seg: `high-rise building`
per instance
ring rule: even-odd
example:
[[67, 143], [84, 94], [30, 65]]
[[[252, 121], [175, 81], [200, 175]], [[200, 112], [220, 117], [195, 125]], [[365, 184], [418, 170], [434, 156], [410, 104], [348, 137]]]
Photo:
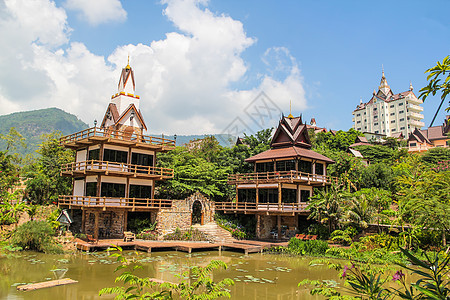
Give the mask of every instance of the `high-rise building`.
[[380, 85], [377, 92], [374, 90], [372, 97], [366, 104], [361, 101], [354, 111], [352, 120], [354, 123], [353, 128], [364, 133], [369, 133], [380, 135], [384, 135], [388, 137], [399, 137], [401, 132], [405, 138], [417, 128], [419, 129], [426, 125], [421, 121], [424, 117], [422, 113], [423, 109], [420, 105], [424, 102], [417, 98], [413, 91], [412, 83], [409, 90], [395, 95], [388, 84], [383, 70]]

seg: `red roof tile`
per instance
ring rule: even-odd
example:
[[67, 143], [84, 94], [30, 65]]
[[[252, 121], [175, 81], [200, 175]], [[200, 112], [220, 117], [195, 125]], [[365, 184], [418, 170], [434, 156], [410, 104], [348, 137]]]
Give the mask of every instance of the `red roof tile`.
[[300, 157], [323, 161], [329, 163], [334, 163], [334, 161], [330, 159], [325, 156], [311, 150], [303, 148], [292, 146], [293, 147], [279, 148], [271, 149], [258, 154], [245, 160], [247, 162], [254, 162], [260, 160], [272, 159], [283, 158], [290, 158], [288, 157], [297, 158], [302, 158]]

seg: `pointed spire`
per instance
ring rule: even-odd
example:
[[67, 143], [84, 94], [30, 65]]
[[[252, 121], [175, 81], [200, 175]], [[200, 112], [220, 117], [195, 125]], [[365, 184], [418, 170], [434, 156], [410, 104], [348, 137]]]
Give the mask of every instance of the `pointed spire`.
[[410, 80], [410, 85], [409, 90], [412, 91], [413, 91], [413, 88], [412, 83]]
[[291, 104], [292, 101], [290, 99], [290, 114], [288, 116], [289, 119], [293, 119], [294, 118], [292, 114], [291, 106], [292, 102]]
[[380, 83], [379, 90], [386, 96], [388, 96], [389, 91], [391, 91], [390, 87], [387, 82], [384, 72], [384, 68], [382, 65], [382, 77]]
[[130, 56], [128, 53], [128, 60], [126, 68], [127, 70], [131, 69], [130, 64], [129, 66]]

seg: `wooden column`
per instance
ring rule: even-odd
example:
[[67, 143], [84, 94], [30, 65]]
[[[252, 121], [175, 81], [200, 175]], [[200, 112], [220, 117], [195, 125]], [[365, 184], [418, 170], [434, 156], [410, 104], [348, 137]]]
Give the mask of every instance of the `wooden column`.
[[238, 193], [239, 191], [237, 185], [236, 186], [236, 206], [238, 203]]
[[297, 203], [300, 203], [301, 201], [301, 192], [300, 185], [297, 185]]
[[278, 239], [281, 239], [281, 215], [278, 215], [277, 218], [277, 223], [278, 235]]
[[99, 234], [99, 212], [97, 209], [94, 214], [95, 215], [95, 219], [94, 234], [94, 239], [98, 240]]
[[102, 161], [103, 161], [104, 144], [102, 143], [100, 144], [99, 155], [99, 160]]
[[316, 174], [315, 170], [316, 162], [314, 159], [312, 162], [312, 174]]
[[97, 175], [97, 186], [96, 197], [100, 197], [101, 187], [101, 175]]
[[259, 193], [258, 184], [256, 184], [256, 205], [258, 205], [259, 201]]
[[154, 199], [155, 197], [154, 198], [155, 190], [155, 182], [153, 179], [151, 189], [151, 198]]
[[82, 209], [82, 221], [81, 232], [85, 234], [85, 228], [86, 214], [86, 210], [84, 209]]
[[126, 179], [126, 185], [125, 194], [125, 198], [129, 198], [129, 194], [130, 186], [129, 181], [130, 183], [130, 179], [128, 176]]
[[132, 150], [131, 147], [129, 147], [128, 152], [127, 163], [130, 164], [131, 164], [131, 161], [132, 157], [131, 159], [132, 154]]
[[260, 229], [261, 223], [261, 217], [258, 213], [256, 216], [256, 236], [257, 238], [261, 238], [261, 227]]
[[281, 207], [282, 199], [282, 187], [281, 183], [278, 183], [278, 202], [279, 208]]

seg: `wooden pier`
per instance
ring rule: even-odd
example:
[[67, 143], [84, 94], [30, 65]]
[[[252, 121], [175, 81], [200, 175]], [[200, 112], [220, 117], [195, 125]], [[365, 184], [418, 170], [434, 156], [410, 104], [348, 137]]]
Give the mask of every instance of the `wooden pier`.
[[147, 252], [167, 250], [173, 250], [191, 253], [194, 251], [221, 250], [243, 251], [245, 254], [262, 252], [265, 249], [275, 246], [286, 246], [288, 242], [282, 243], [277, 243], [258, 241], [241, 240], [230, 243], [220, 243], [198, 242], [176, 241], [140, 241], [140, 240], [129, 242], [125, 242], [121, 240], [100, 240], [96, 243], [89, 243], [79, 239], [75, 239], [77, 249], [88, 252], [92, 251], [105, 250], [110, 247], [119, 246], [125, 249], [133, 249]]
[[68, 278], [63, 278], [65, 279], [47, 281], [43, 282], [35, 283], [24, 285], [17, 286], [17, 290], [22, 291], [28, 291], [45, 288], [52, 287], [69, 284], [75, 283], [79, 282]]

